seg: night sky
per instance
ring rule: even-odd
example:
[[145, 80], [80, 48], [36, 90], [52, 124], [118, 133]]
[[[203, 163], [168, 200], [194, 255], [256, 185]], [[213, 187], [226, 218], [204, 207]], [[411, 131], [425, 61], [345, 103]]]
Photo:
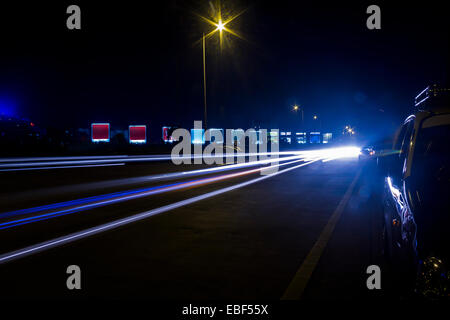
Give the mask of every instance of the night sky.
[[[449, 19], [443, 2], [399, 2], [394, 6], [388, 2], [298, 1], [235, 1], [221, 2], [223, 18], [246, 10], [228, 26], [243, 36], [245, 40], [227, 35], [221, 52], [217, 34], [206, 42], [207, 60], [208, 118], [210, 127], [226, 128], [259, 126], [266, 128], [292, 127], [300, 122], [299, 115], [291, 111], [294, 102], [304, 107], [306, 121], [317, 113], [324, 127], [331, 131], [348, 124], [356, 126], [360, 132], [382, 136], [391, 132], [412, 109], [413, 97], [429, 83], [447, 83], [449, 67]], [[111, 122], [112, 126], [127, 128], [128, 124], [146, 124], [153, 128], [168, 125], [192, 126], [194, 120], [201, 120], [203, 116], [202, 61], [201, 35], [214, 29], [195, 14], [210, 16], [217, 3], [210, 5], [208, 1], [172, 1], [159, 3], [131, 1], [114, 4], [109, 2], [75, 1], [50, 4], [18, 2], [13, 6], [0, 6], [0, 112], [30, 119], [41, 126], [88, 127], [91, 122]], [[82, 30], [67, 30], [65, 9], [71, 4], [78, 4], [81, 8]], [[381, 7], [382, 30], [366, 29], [366, 7], [375, 3]]]

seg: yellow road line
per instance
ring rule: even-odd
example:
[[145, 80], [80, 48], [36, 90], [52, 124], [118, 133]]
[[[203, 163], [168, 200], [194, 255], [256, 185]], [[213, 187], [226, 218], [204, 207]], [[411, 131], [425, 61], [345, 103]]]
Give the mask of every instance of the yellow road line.
[[318, 239], [298, 270], [282, 297], [281, 300], [296, 300], [300, 299], [313, 272], [316, 267], [323, 252], [334, 230], [336, 225], [340, 218], [350, 198], [361, 173], [360, 169], [349, 187], [330, 218], [327, 224], [322, 231]]

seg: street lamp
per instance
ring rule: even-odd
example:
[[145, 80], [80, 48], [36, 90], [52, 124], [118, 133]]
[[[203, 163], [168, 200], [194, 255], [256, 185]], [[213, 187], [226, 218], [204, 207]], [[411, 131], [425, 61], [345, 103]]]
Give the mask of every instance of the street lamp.
[[217, 17], [215, 17], [214, 21], [205, 17], [197, 15], [202, 19], [216, 28], [207, 34], [203, 33], [202, 40], [203, 65], [203, 71], [204, 105], [204, 123], [205, 131], [207, 128], [207, 114], [206, 81], [206, 47], [205, 43], [207, 38], [211, 37], [213, 35], [217, 32], [219, 32], [220, 46], [222, 50], [223, 32], [227, 32], [241, 39], [244, 38], [234, 31], [225, 26], [241, 15], [245, 10], [234, 16], [225, 21], [222, 20], [221, 10], [219, 8]]
[[217, 25], [217, 31], [218, 29], [221, 33], [225, 28], [225, 27], [221, 20], [220, 19]]
[[355, 128], [350, 126], [351, 125], [346, 125], [344, 131], [343, 129], [343, 134], [353, 135], [357, 132], [355, 132]]
[[[317, 129], [322, 130], [322, 119], [320, 119], [319, 118], [318, 115], [314, 115], [313, 118], [313, 120], [317, 120], [319, 119], [319, 128]], [[315, 128], [317, 128], [316, 123], [318, 123], [314, 121], [315, 124], [314, 125]]]
[[302, 130], [304, 127], [304, 112], [303, 107], [299, 107], [299, 106], [295, 104], [293, 107], [293, 111], [297, 112], [297, 111], [301, 110], [302, 120]]

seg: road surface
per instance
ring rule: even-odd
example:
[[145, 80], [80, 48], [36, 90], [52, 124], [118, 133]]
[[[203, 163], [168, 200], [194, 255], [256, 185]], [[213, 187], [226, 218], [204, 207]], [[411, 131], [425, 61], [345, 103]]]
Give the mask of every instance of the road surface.
[[[1, 190], [0, 203], [0, 298], [109, 298], [134, 297], [163, 300], [265, 300], [368, 299], [387, 297], [389, 285], [384, 280], [381, 290], [367, 290], [367, 266], [374, 264], [384, 267], [379, 248], [379, 217], [381, 208], [380, 179], [371, 165], [363, 165], [356, 159], [338, 159], [325, 162], [308, 159], [282, 161], [276, 175], [260, 175], [259, 166], [220, 170], [226, 166], [215, 166], [216, 171], [200, 171], [193, 175], [184, 172], [212, 168], [204, 165], [188, 165], [176, 166], [166, 160], [142, 162], [107, 162], [108, 166], [53, 168], [48, 164], [41, 170], [0, 171]], [[68, 265], [77, 265], [81, 268], [82, 290], [67, 290]]]

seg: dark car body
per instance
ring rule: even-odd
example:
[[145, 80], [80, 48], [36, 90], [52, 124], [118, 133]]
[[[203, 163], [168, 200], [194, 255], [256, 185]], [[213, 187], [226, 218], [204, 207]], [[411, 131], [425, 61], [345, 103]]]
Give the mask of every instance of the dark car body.
[[414, 279], [413, 286], [416, 292], [429, 296], [450, 297], [450, 144], [450, 108], [444, 106], [433, 110], [419, 111], [407, 118], [399, 129], [394, 140], [393, 153], [389, 157], [387, 168], [385, 172], [384, 201], [384, 236], [386, 243], [386, 251], [390, 260], [396, 263], [401, 269], [403, 274], [410, 272]]

